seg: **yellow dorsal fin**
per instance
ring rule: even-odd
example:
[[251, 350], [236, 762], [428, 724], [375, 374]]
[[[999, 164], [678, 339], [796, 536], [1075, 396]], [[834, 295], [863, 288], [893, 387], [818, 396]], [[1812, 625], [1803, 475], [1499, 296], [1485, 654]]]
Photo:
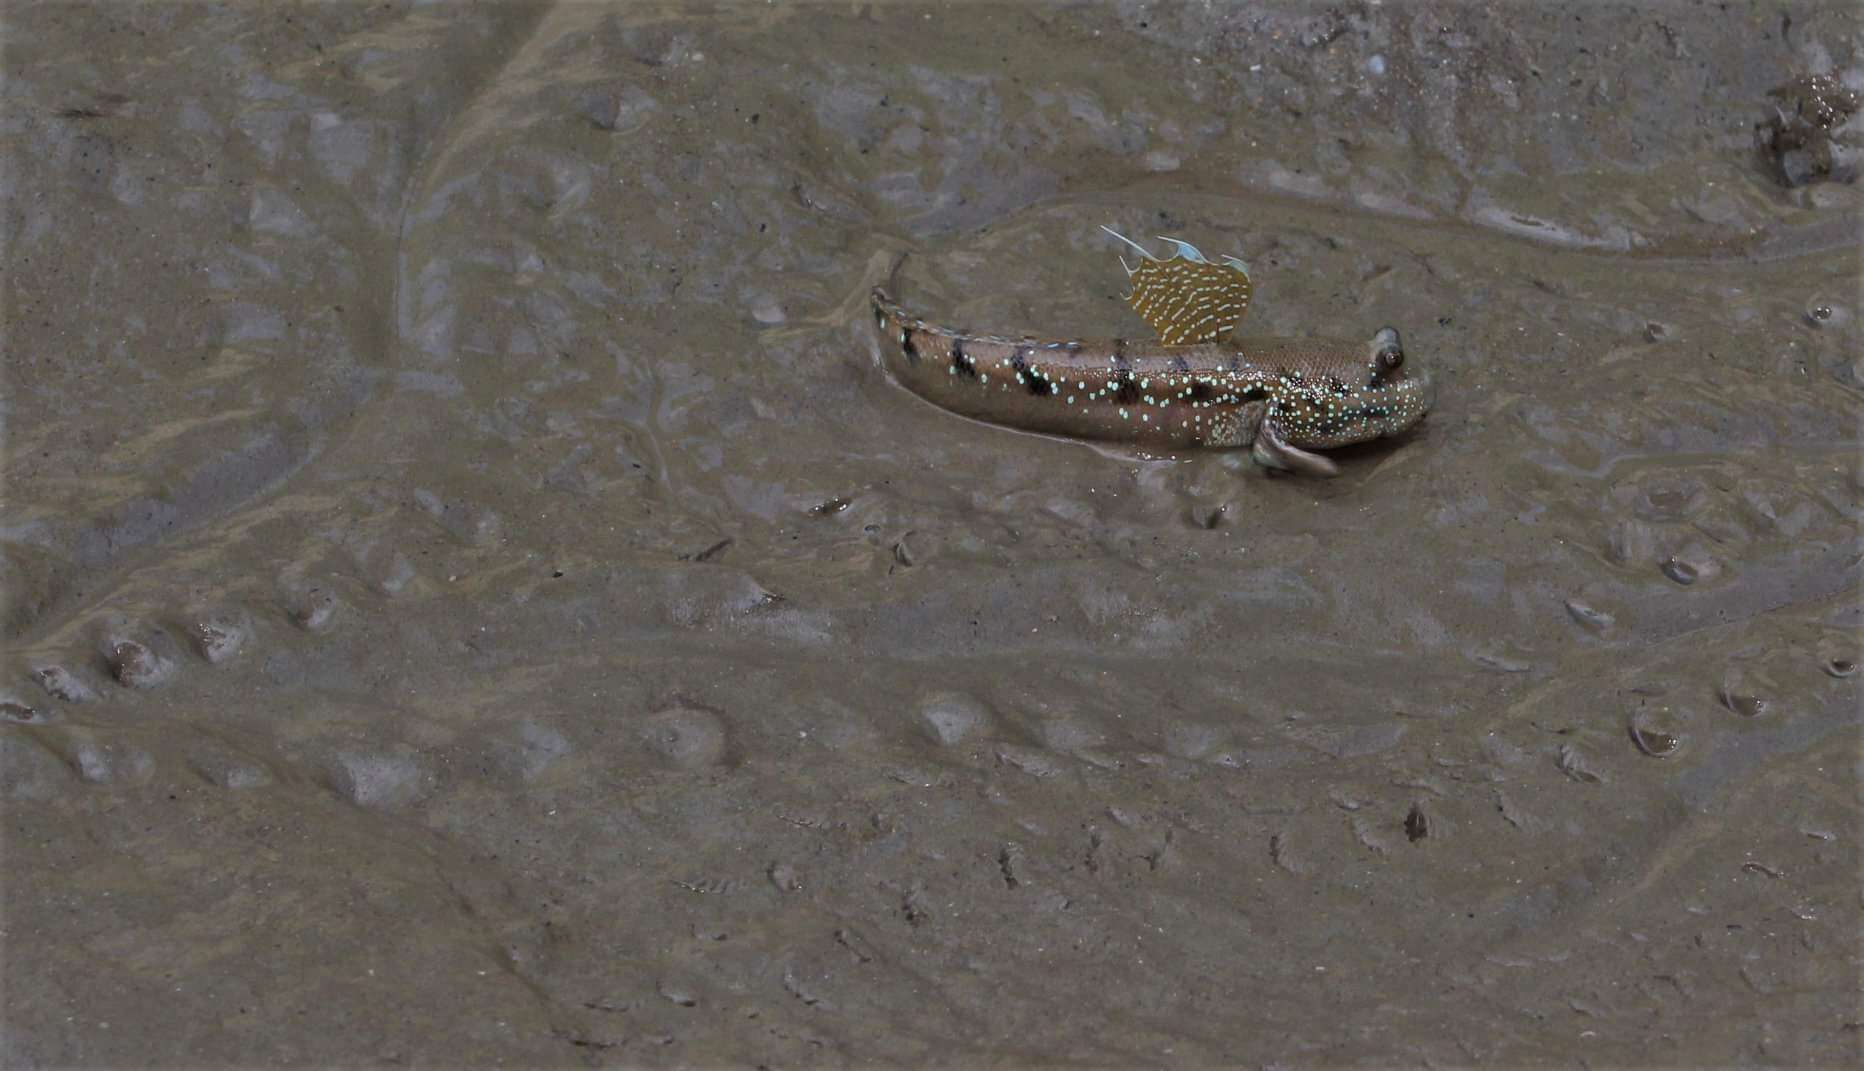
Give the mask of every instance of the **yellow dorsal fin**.
[[1121, 260], [1133, 287], [1127, 300], [1167, 345], [1219, 341], [1228, 335], [1243, 320], [1253, 291], [1246, 262], [1227, 255], [1214, 264], [1187, 242], [1162, 236], [1159, 240], [1174, 244], [1172, 257], [1162, 260], [1107, 226], [1103, 230], [1135, 249], [1142, 257], [1137, 267], [1129, 267]]

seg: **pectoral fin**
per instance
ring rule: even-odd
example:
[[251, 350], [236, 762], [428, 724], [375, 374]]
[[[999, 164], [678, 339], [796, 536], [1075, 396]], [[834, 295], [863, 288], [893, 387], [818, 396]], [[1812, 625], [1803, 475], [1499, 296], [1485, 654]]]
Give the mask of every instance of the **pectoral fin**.
[[1323, 456], [1294, 447], [1286, 442], [1275, 419], [1271, 416], [1261, 422], [1253, 441], [1252, 457], [1257, 463], [1266, 467], [1281, 469], [1312, 477], [1335, 477], [1339, 470], [1333, 462]]
[[1178, 239], [1160, 238], [1176, 247], [1171, 257], [1162, 260], [1107, 226], [1102, 228], [1137, 251], [1142, 256], [1137, 267], [1129, 267], [1121, 260], [1133, 287], [1127, 299], [1166, 344], [1170, 345], [1211, 342], [1225, 338], [1241, 322], [1253, 293], [1246, 262], [1226, 255], [1213, 264], [1195, 247]]

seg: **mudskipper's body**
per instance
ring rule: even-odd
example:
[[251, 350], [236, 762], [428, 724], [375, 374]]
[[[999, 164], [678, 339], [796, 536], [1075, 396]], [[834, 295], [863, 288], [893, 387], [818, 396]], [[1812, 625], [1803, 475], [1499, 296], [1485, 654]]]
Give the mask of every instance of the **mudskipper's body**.
[[1127, 273], [1133, 284], [1132, 304], [1160, 335], [1160, 340], [1084, 339], [1058, 341], [971, 334], [933, 325], [908, 313], [879, 288], [872, 295], [886, 365], [912, 391], [954, 412], [1015, 428], [1077, 437], [1120, 440], [1159, 449], [1250, 446], [1256, 462], [1317, 476], [1338, 472], [1332, 461], [1311, 452], [1397, 434], [1421, 421], [1432, 400], [1428, 377], [1407, 368], [1398, 332], [1387, 326], [1366, 341], [1230, 338], [1247, 307], [1251, 290], [1246, 265], [1231, 256], [1211, 264], [1190, 244], [1166, 238], [1177, 246], [1174, 256], [1162, 261], [1134, 244], [1145, 258]]

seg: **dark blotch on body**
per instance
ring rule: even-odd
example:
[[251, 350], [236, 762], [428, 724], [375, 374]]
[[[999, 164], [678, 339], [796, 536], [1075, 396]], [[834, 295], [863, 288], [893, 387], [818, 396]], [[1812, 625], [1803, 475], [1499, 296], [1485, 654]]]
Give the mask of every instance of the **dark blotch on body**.
[[1046, 395], [1054, 392], [1048, 379], [1032, 369], [1027, 360], [1027, 351], [1019, 346], [1012, 354], [1012, 367], [1015, 373], [1022, 377], [1022, 381], [1031, 395]]
[[964, 353], [961, 340], [954, 337], [951, 342], [950, 349], [951, 366], [958, 375], [976, 378], [977, 373], [972, 363]]
[[1121, 368], [1114, 376], [1111, 385], [1116, 401], [1123, 405], [1129, 405], [1136, 404], [1141, 395], [1137, 384], [1134, 380], [1130, 371]]

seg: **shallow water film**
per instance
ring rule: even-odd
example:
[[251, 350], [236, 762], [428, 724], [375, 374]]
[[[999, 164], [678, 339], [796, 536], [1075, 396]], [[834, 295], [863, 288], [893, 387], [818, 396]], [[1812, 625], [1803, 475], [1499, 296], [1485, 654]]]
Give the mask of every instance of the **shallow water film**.
[[[5, 1064], [876, 1065], [1843, 1064], [1859, 1060], [1860, 399], [1860, 26], [1850, 3], [1031, 3], [87, 4], [9, 3], [4, 32], [4, 672], [0, 674]], [[1106, 227], [1248, 259], [1254, 290], [1243, 334], [1364, 339], [1391, 324], [1438, 391], [1428, 419], [1405, 435], [1333, 451], [1334, 480], [1268, 472], [1241, 450], [1162, 455], [979, 424], [926, 403], [890, 377], [867, 297], [878, 282], [929, 321], [1020, 337], [1145, 337]]]

